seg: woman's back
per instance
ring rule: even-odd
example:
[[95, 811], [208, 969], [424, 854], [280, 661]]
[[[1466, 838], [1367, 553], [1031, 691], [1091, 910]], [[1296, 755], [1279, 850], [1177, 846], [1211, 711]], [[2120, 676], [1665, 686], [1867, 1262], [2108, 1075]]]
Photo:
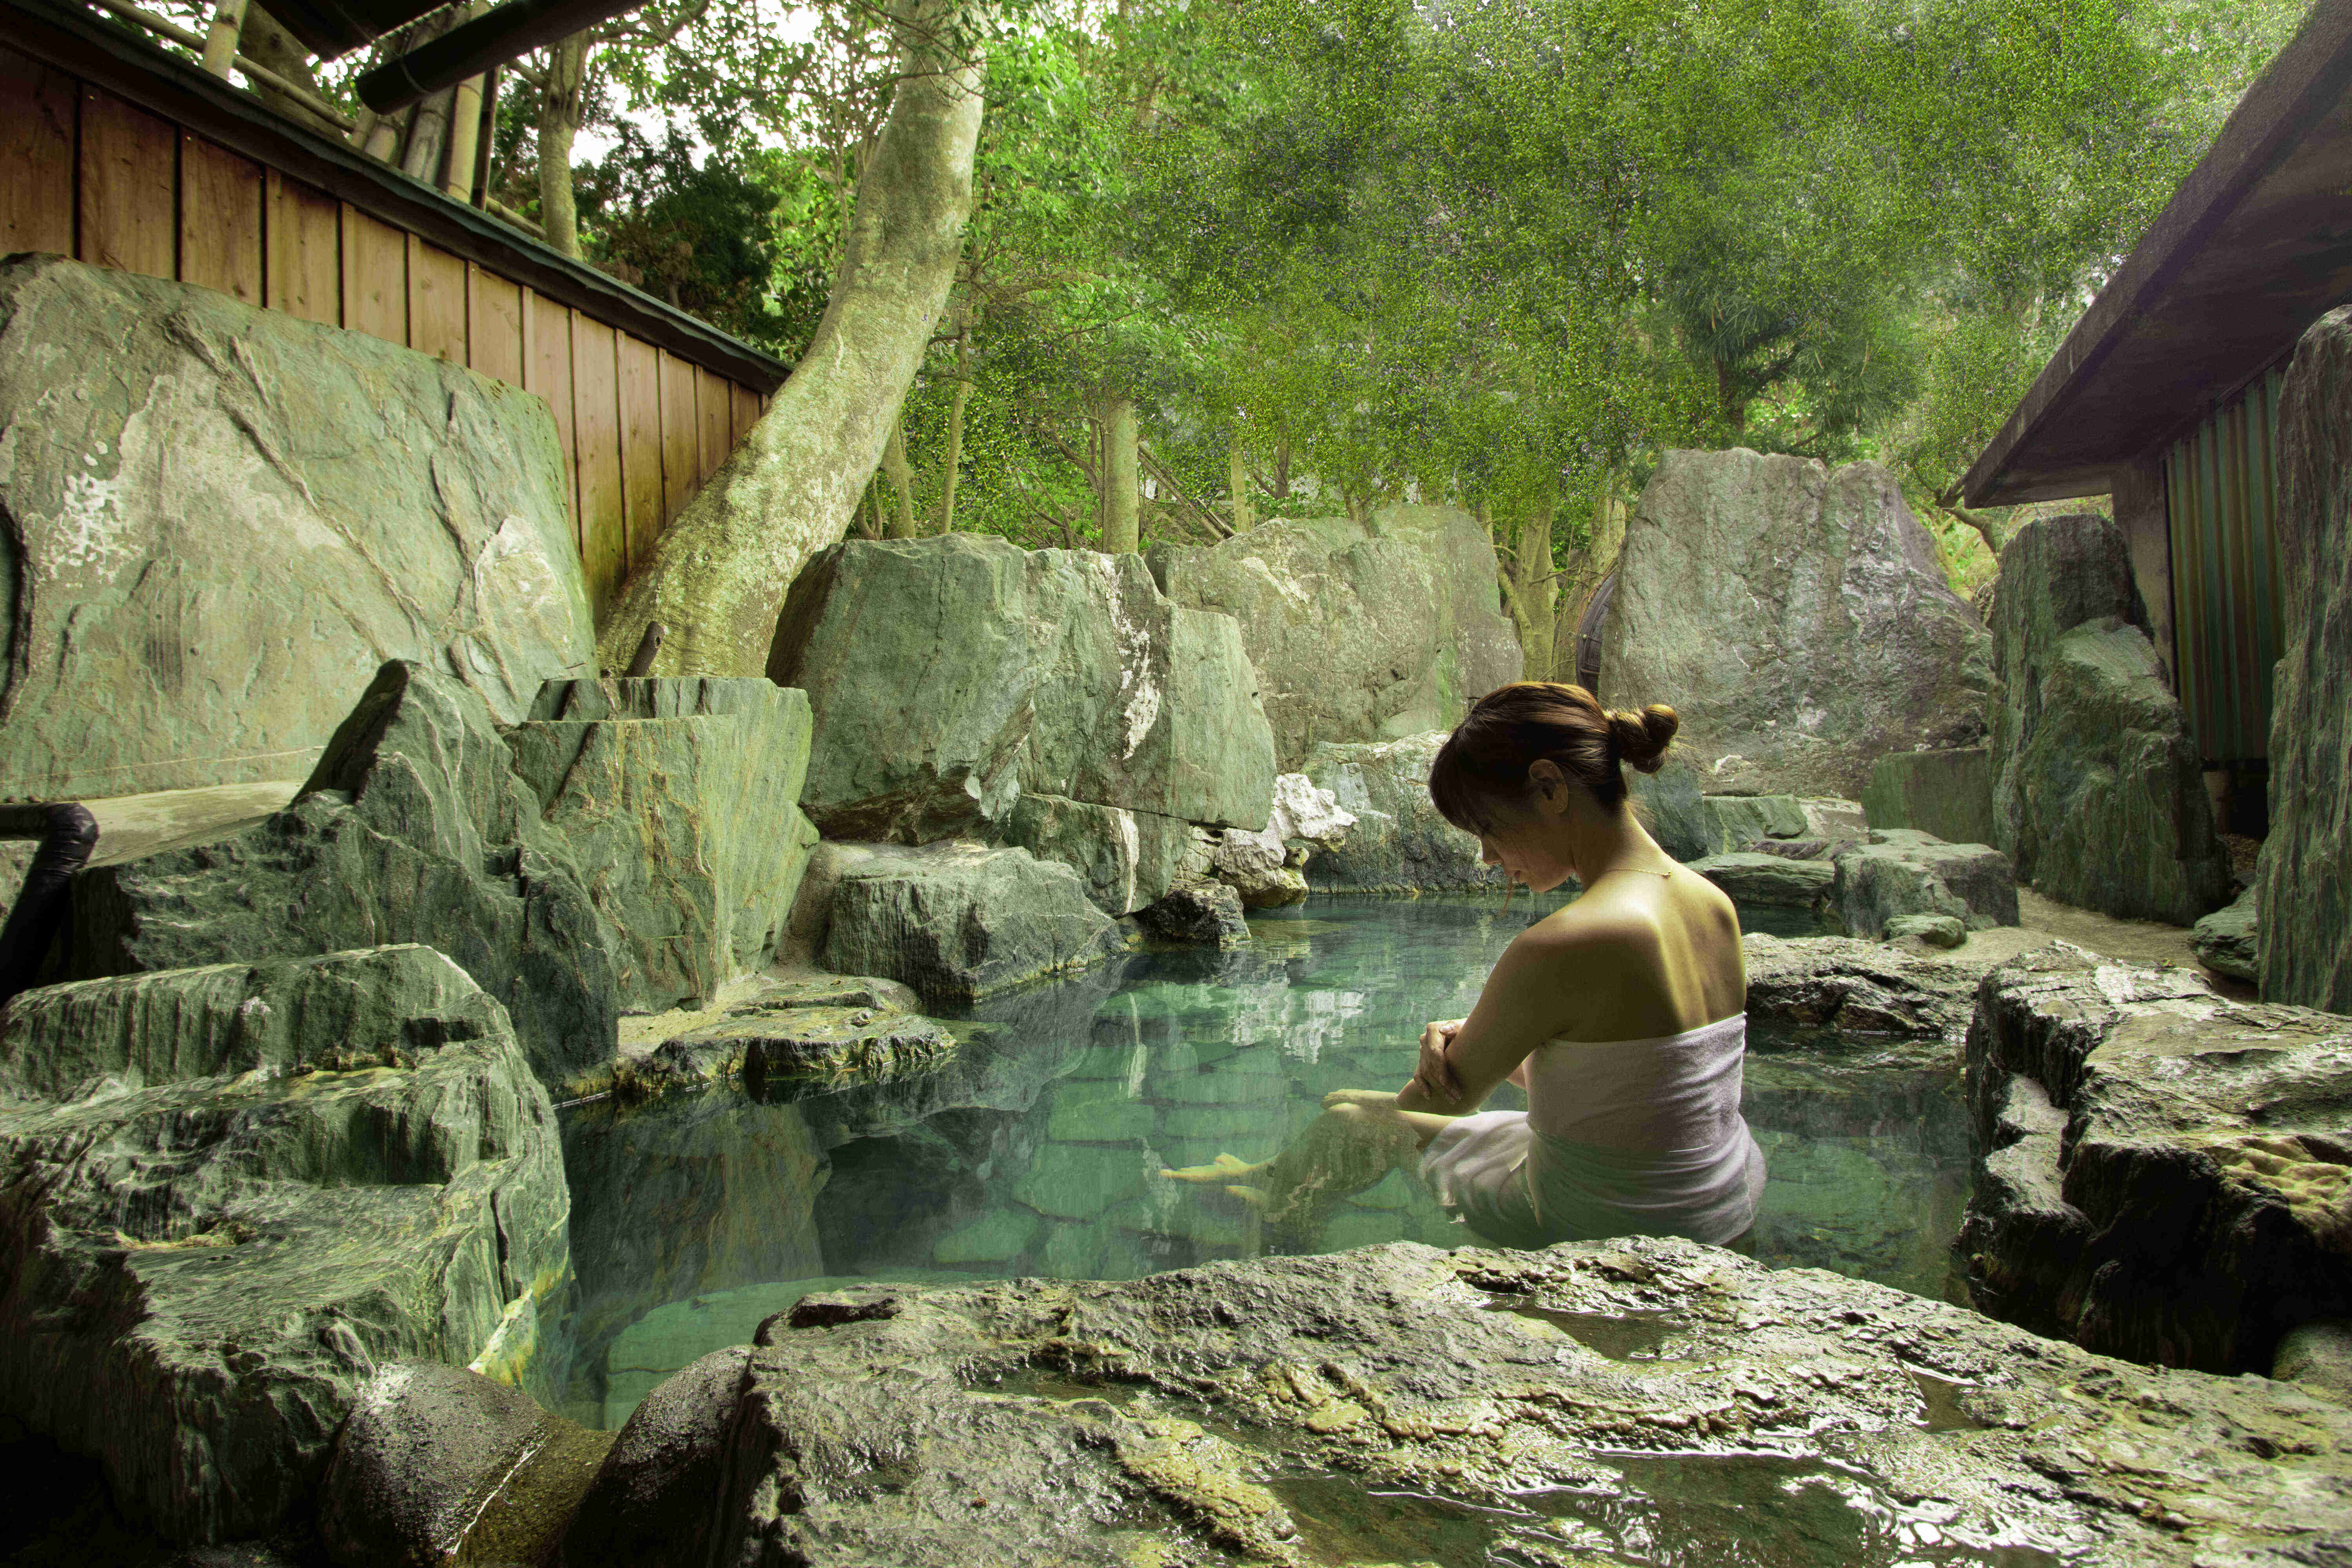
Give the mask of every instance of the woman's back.
[[1683, 1034], [1743, 1013], [1745, 1001], [1744, 956], [1735, 907], [1720, 889], [1704, 877], [1669, 861], [1669, 871], [1625, 868], [1599, 876], [1582, 895], [1529, 931], [1547, 965], [1567, 994], [1566, 1020], [1555, 1039], [1600, 1042], [1655, 1039]]

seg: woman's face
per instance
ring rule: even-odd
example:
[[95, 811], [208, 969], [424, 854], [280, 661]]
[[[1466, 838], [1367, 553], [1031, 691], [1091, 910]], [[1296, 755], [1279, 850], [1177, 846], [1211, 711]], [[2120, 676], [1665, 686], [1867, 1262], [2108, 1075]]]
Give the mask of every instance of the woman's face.
[[1503, 805], [1495, 811], [1495, 823], [1479, 837], [1483, 864], [1500, 867], [1515, 880], [1538, 892], [1549, 891], [1574, 875], [1574, 867], [1567, 859], [1562, 812], [1546, 810], [1540, 797], [1525, 806]]

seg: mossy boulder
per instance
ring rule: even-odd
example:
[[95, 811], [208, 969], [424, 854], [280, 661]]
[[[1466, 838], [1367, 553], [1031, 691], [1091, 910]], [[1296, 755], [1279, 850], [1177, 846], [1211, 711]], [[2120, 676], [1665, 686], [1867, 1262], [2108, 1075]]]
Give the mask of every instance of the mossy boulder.
[[1098, 963], [1123, 946], [1118, 926], [1096, 906], [1076, 873], [1059, 862], [1038, 859], [1022, 848], [993, 848], [966, 841], [949, 841], [916, 849], [885, 845], [831, 847], [841, 861], [834, 870], [822, 956], [826, 967], [839, 972], [874, 974], [903, 982], [929, 1002], [969, 1002], [1041, 978]]
[[1873, 830], [1868, 843], [1845, 847], [1834, 858], [1835, 884], [1832, 897], [1837, 922], [1846, 935], [1876, 939], [1888, 935], [1891, 921], [1906, 916], [1948, 916], [1970, 930], [2017, 925], [2020, 921], [2016, 879], [2007, 857], [1986, 844], [1948, 844], [1916, 829]]
[[266, 1534], [314, 1494], [336, 1429], [375, 1365], [401, 1356], [481, 1367], [510, 1381], [545, 1379], [534, 1348], [540, 1318], [568, 1277], [567, 1194], [551, 1106], [499, 1005], [451, 961], [425, 947], [403, 946], [288, 962], [102, 979], [26, 992], [0, 1016], [0, 1403], [70, 1451], [96, 1456], [125, 1510], [176, 1540], [212, 1541]]
[[2282, 1336], [2305, 1320], [2352, 1316], [2352, 1253], [2346, 1248], [2346, 1202], [2352, 1182], [2352, 1018], [2299, 1008], [2234, 1002], [2214, 994], [2191, 968], [2115, 963], [2062, 943], [2021, 955], [1986, 976], [1968, 1039], [1968, 1088], [1978, 1172], [1959, 1246], [1973, 1301], [1990, 1314], [2109, 1355], [2222, 1373], [2268, 1372]]
[[1087, 552], [1025, 552], [1001, 539], [953, 534], [917, 541], [846, 542], [819, 554], [794, 582], [781, 616], [769, 668], [773, 679], [810, 692], [816, 736], [803, 803], [823, 833], [835, 840], [929, 843], [961, 835], [1001, 840], [1023, 794], [1194, 822], [1263, 827], [1274, 781], [1273, 742], [1258, 703], [1257, 681], [1231, 618], [1178, 610], [1156, 587], [1139, 558]]
[[1247, 657], [1257, 672], [1283, 769], [1298, 770], [1316, 744], [1365, 742], [1401, 738], [1454, 723], [1471, 702], [1520, 676], [1523, 654], [1500, 602], [1494, 545], [1474, 518], [1456, 508], [1395, 505], [1376, 510], [1362, 522], [1341, 517], [1265, 523], [1213, 546], [1159, 545], [1149, 553], [1152, 574], [1177, 605], [1234, 616]]
[[621, 1009], [652, 1012], [709, 995], [725, 978], [763, 963], [795, 896], [812, 840], [793, 800], [808, 751], [803, 699], [761, 680], [632, 680], [555, 683], [541, 699], [545, 717], [506, 731], [474, 689], [420, 664], [387, 664], [333, 739], [302, 793], [285, 812], [215, 842], [180, 847], [80, 873], [74, 886], [73, 972], [88, 977], [341, 951], [396, 940], [432, 942], [507, 1006], [533, 1064], [550, 1083], [569, 1083], [610, 1063]]
[[2281, 657], [2275, 668], [2269, 752], [2270, 829], [2258, 881], [2256, 919], [2263, 934], [2259, 967], [2263, 995], [2270, 1000], [2352, 1013], [2352, 715], [2344, 698], [2352, 671], [2352, 312], [2338, 308], [2315, 321], [2298, 344], [2280, 395], [2276, 566], [2283, 593]]
[[498, 721], [519, 720], [544, 679], [593, 674], [593, 629], [569, 517], [569, 481], [545, 401], [433, 356], [194, 287], [47, 256], [0, 265], [0, 645], [14, 651], [0, 673], [0, 799], [72, 799], [301, 777], [383, 660], [417, 659], [472, 686]]
[[1994, 843], [1990, 752], [1981, 746], [1898, 752], [1878, 758], [1860, 800], [1872, 828], [1916, 828], [1954, 843]]
[[532, 718], [504, 733], [515, 773], [530, 788], [541, 825], [557, 836], [614, 938], [621, 1005], [647, 1012], [698, 1004], [731, 977], [763, 967], [793, 905], [816, 834], [797, 805], [809, 756], [811, 724], [806, 694], [763, 680], [686, 678], [551, 682], [534, 704]]
[[2321, 1561], [2352, 1535], [2336, 1456], [2352, 1437], [2352, 1412], [2289, 1386], [2121, 1364], [1906, 1292], [1805, 1269], [1778, 1270], [1688, 1242], [1633, 1238], [1517, 1252], [1392, 1244], [1344, 1254], [1210, 1265], [1121, 1283], [1022, 1279], [954, 1289], [896, 1286], [809, 1298], [761, 1325], [752, 1344], [713, 1352], [655, 1390], [623, 1429], [563, 1545], [571, 1567], [771, 1555], [823, 1568], [881, 1562], [914, 1568], [978, 1563], [1290, 1564], [1498, 1558], [1550, 1563], [1655, 1558], [1662, 1540], [1693, 1561], [1880, 1563], [1914, 1560], [1924, 1537], [1889, 1525], [1927, 1510], [1939, 1542], [2170, 1568], [2235, 1555]]
[[2227, 900], [2228, 854], [2215, 834], [2195, 742], [2153, 647], [2123, 534], [2105, 517], [2079, 514], [2032, 521], [2005, 545], [1992, 619], [1999, 684], [1990, 700], [1993, 844], [2012, 858], [2020, 879], [2056, 900], [2108, 914], [2189, 924]]

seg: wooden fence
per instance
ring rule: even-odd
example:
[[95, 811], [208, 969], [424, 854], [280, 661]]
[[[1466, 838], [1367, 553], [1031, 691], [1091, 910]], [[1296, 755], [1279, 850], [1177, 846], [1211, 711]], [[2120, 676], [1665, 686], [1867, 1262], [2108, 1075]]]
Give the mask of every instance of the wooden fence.
[[279, 119], [232, 87], [88, 16], [43, 0], [0, 0], [0, 253], [48, 250], [91, 263], [217, 289], [255, 306], [362, 332], [446, 359], [541, 395], [550, 406], [572, 473], [574, 533], [599, 621], [628, 571], [755, 421], [790, 367], [352, 150]]

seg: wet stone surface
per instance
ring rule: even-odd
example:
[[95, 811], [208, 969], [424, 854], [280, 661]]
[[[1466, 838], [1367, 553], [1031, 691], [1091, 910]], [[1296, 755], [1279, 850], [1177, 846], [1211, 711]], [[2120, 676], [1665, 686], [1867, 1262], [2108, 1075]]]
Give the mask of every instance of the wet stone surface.
[[1902, 1292], [1675, 1241], [1632, 1239], [1523, 1253], [1440, 1251], [1407, 1243], [1347, 1254], [1210, 1266], [1121, 1284], [1017, 1280], [952, 1290], [894, 1288], [887, 1313], [805, 1312], [768, 1324], [758, 1345], [719, 1352], [653, 1396], [619, 1437], [568, 1542], [565, 1562], [631, 1561], [632, 1521], [662, 1521], [661, 1549], [688, 1559], [807, 1563], [1328, 1563], [1813, 1565], [2315, 1563], [2352, 1549], [2352, 1413], [2281, 1384], [2122, 1364]]

